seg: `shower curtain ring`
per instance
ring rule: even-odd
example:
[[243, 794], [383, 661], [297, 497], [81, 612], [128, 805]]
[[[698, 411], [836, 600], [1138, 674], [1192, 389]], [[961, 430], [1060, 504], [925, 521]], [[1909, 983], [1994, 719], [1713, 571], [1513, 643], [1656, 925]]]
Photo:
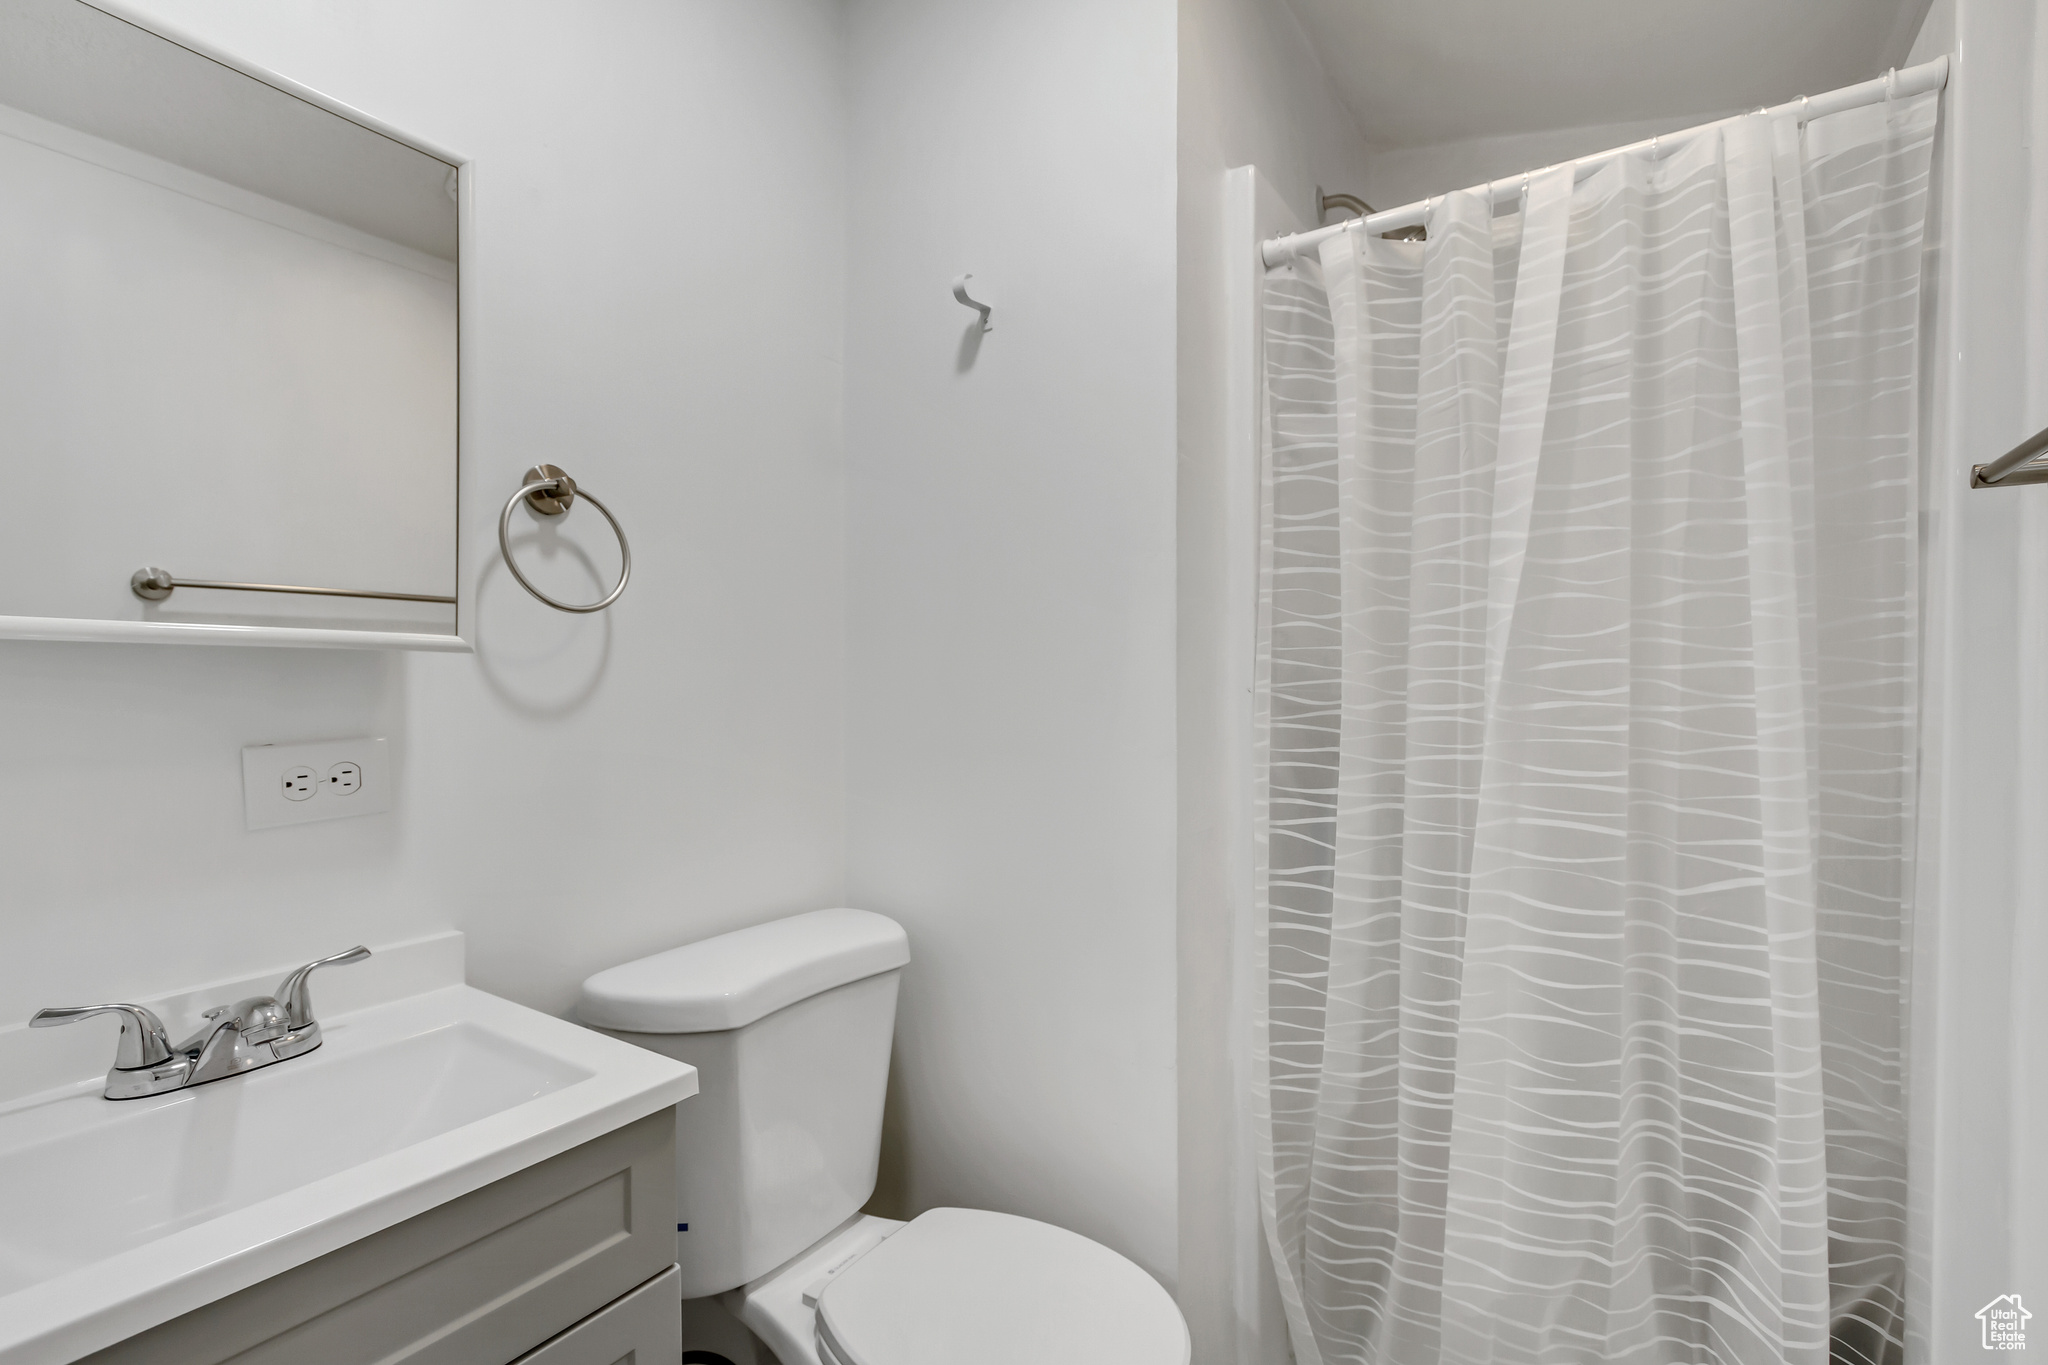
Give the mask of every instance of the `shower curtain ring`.
[[1888, 70], [1886, 77], [1885, 96], [1887, 103], [1893, 101], [1895, 97], [1897, 77], [1897, 68], [1893, 67]]

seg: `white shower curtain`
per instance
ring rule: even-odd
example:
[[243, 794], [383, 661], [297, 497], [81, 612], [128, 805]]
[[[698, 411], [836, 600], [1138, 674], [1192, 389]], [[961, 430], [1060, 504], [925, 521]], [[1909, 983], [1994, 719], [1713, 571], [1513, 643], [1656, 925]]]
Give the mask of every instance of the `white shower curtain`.
[[1901, 1041], [1916, 704], [1919, 281], [1936, 94], [1814, 120], [1749, 116], [1616, 160], [1575, 187], [1570, 167], [1531, 174], [1516, 214], [1497, 217], [1481, 191], [1435, 202], [1421, 243], [1343, 232], [1312, 261], [1270, 276], [1265, 302], [1267, 393], [1257, 707], [1259, 981], [1256, 1097], [1262, 1207], [1298, 1362], [1379, 1364], [1896, 1361], [1902, 1339], [1905, 1160]]

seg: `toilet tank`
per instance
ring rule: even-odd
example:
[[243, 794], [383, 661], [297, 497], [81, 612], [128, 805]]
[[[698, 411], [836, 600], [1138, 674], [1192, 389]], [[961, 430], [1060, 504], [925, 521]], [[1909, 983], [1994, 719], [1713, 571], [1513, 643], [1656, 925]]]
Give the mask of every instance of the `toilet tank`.
[[704, 1297], [750, 1282], [797, 1255], [858, 1211], [873, 1193], [899, 974], [909, 959], [906, 933], [892, 920], [871, 912], [838, 907], [785, 918], [703, 940], [603, 971], [585, 980], [576, 1014], [586, 1025], [692, 1065], [698, 1070], [699, 1093], [677, 1106], [679, 1264], [684, 1297]]

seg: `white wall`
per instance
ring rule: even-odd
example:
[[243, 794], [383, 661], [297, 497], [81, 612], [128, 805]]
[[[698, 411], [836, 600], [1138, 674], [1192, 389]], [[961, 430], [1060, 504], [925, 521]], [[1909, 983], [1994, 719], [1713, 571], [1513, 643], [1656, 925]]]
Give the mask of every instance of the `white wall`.
[[[1316, 224], [1316, 190], [1361, 193], [1368, 167], [1366, 136], [1338, 99], [1305, 32], [1283, 0], [1184, 0], [1180, 7], [1178, 372], [1179, 706], [1179, 1244], [1181, 1299], [1200, 1362], [1280, 1362], [1288, 1359], [1284, 1322], [1258, 1224], [1249, 1153], [1242, 1142], [1243, 1077], [1232, 1064], [1244, 1051], [1236, 1029], [1242, 1005], [1231, 989], [1243, 946], [1234, 933], [1248, 887], [1249, 784], [1246, 719], [1256, 481], [1252, 373], [1230, 373], [1232, 358], [1247, 356], [1234, 330], [1256, 325], [1230, 285], [1253, 291], [1258, 277], [1252, 237]], [[1232, 167], [1255, 168], [1268, 202], [1263, 216], [1230, 197], [1251, 187], [1250, 171], [1231, 176]]]
[[[2048, 996], [2041, 988], [2048, 975], [2048, 852], [2039, 839], [2017, 839], [2019, 854], [2010, 990], [2014, 1005], [2011, 1219], [2014, 1241], [2011, 1280], [2022, 1292], [2048, 1298], [2048, 1163], [2039, 1158], [2048, 1137]], [[2048, 493], [2035, 493], [2022, 501], [2019, 618], [2023, 671], [2016, 691], [2020, 725], [2021, 830], [2032, 831], [2048, 818], [2048, 718], [2033, 701], [2048, 692]], [[2048, 242], [2042, 234], [2048, 225], [2048, 24], [2034, 6], [2027, 130], [2029, 170], [2025, 242], [2023, 430], [2030, 433], [2048, 425]]]
[[[1184, 301], [1198, 281], [1213, 292], [1223, 173], [1229, 167], [1254, 164], [1308, 226], [1316, 225], [1316, 190], [1360, 194], [1371, 168], [1369, 134], [1341, 102], [1307, 34], [1285, 0], [1181, 0], [1179, 24], [1181, 231], [1202, 233], [1197, 241], [1182, 240]], [[1182, 318], [1185, 353], [1195, 359], [1189, 319]], [[1211, 364], [1220, 364], [1220, 347], [1199, 347]]]
[[[17, 873], [0, 961], [0, 1010], [162, 989], [444, 925], [465, 928], [477, 984], [558, 1012], [591, 969], [739, 923], [847, 899], [903, 918], [917, 955], [903, 995], [884, 1202], [901, 1211], [961, 1202], [1045, 1217], [1106, 1241], [1173, 1283], [1180, 1250], [1175, 1058], [1177, 867], [1176, 8], [1162, 0], [1106, 8], [1079, 0], [607, 0], [566, 12], [531, 0], [413, 5], [397, 0], [150, 0], [157, 10], [256, 60], [475, 159], [479, 248], [465, 264], [465, 340], [478, 361], [477, 474], [505, 486], [537, 458], [563, 463], [607, 499], [636, 537], [635, 584], [617, 609], [592, 621], [548, 613], [489, 567], [493, 546], [465, 545], [484, 567], [477, 657], [0, 645], [0, 682], [17, 739], [0, 781], [0, 820]], [[401, 782], [393, 815], [251, 834], [240, 827], [239, 746], [365, 732], [391, 737]], [[1296, 152], [1302, 131], [1349, 147], [1333, 105], [1293, 88], [1303, 42], [1288, 28], [1227, 107], [1265, 117], [1257, 139], [1208, 143], [1210, 169], [1265, 156], [1305, 201], [1323, 164]], [[996, 304], [994, 332], [973, 333], [948, 284], [970, 269]], [[601, 527], [568, 528], [603, 562]]]
[[[550, 1011], [565, 1011], [588, 971], [694, 936], [843, 899], [842, 600], [843, 93], [841, 9], [831, 0], [604, 0], [567, 10], [535, 0], [154, 0], [152, 8], [302, 82], [475, 159], [479, 249], [464, 267], [465, 337], [478, 356], [477, 476], [506, 490], [532, 460], [560, 462], [605, 498], [635, 537], [635, 580], [617, 609], [591, 620], [552, 613], [488, 569], [475, 657], [0, 643], [0, 693], [11, 735], [0, 777], [0, 829], [10, 876], [0, 911], [0, 1021], [45, 1004], [140, 995], [444, 926], [467, 929], [475, 983]], [[387, 734], [402, 778], [393, 814], [254, 833], [243, 830], [238, 751], [244, 743]], [[601, 523], [568, 531], [606, 557]], [[494, 560], [496, 546], [470, 543], [463, 554]]]
[[2048, 517], [2042, 490], [1969, 491], [1968, 468], [2002, 453], [2048, 420], [2039, 316], [2047, 309], [2038, 203], [2047, 187], [2035, 125], [2044, 77], [2033, 0], [1937, 0], [1910, 60], [1954, 54], [1937, 162], [1941, 178], [1936, 241], [1934, 383], [1926, 518], [1929, 577], [1921, 808], [1926, 812], [1912, 978], [1913, 1348], [1909, 1358], [1938, 1363], [1979, 1355], [1977, 1311], [1998, 1294], [2019, 1292], [2039, 1317], [2048, 1263], [2042, 1167], [2045, 1016], [2038, 1002], [2048, 949], [2042, 925], [2042, 858], [2034, 832], [2048, 813], [2039, 776], [2048, 757], [2040, 706], [2048, 670], [2041, 620], [2048, 609]]
[[[1060, 1222], [1125, 1252], [1171, 1285], [1175, 1268], [1174, 894], [1175, 670], [1175, 12], [1170, 0], [854, 0], [849, 9], [851, 102], [848, 462], [850, 899], [904, 921], [914, 952], [900, 1010], [882, 1209], [970, 1203]], [[963, 271], [994, 301], [994, 330], [984, 336], [948, 290]]]
[[[530, 461], [561, 462], [611, 503], [635, 538], [635, 582], [617, 609], [591, 620], [549, 613], [510, 585], [490, 545], [464, 545], [483, 567], [476, 657], [0, 645], [0, 682], [16, 738], [0, 786], [11, 865], [0, 1010], [164, 989], [445, 925], [466, 929], [474, 982], [556, 1012], [593, 968], [748, 921], [850, 899], [904, 918], [917, 955], [903, 999], [888, 1195], [905, 1210], [954, 1201], [1037, 1214], [1103, 1239], [1171, 1281], [1175, 1263], [1174, 904], [1174, 14], [1172, 6], [802, 0], [610, 0], [589, 4], [295, 0], [150, 0], [155, 9], [237, 52], [474, 159], [479, 247], [464, 264], [465, 342], [478, 362], [476, 473], [507, 488]], [[390, 736], [401, 780], [393, 815], [251, 834], [241, 829], [239, 746], [367, 732]], [[997, 300], [997, 331], [977, 339], [947, 289], [967, 269]], [[849, 163], [859, 289], [847, 313]], [[843, 433], [852, 432], [857, 499], [847, 506]], [[566, 530], [606, 562], [601, 525]]]

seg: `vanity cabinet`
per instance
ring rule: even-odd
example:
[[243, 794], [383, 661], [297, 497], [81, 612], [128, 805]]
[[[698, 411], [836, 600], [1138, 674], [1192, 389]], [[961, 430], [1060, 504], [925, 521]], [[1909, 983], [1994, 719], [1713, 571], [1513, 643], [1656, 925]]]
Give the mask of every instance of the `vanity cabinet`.
[[517, 1360], [516, 1365], [671, 1365], [681, 1356], [680, 1305], [681, 1271], [672, 1265], [666, 1272]]
[[397, 1361], [422, 1365], [664, 1365], [680, 1356], [679, 1279], [676, 1270], [675, 1110], [663, 1110], [377, 1233], [86, 1357], [90, 1365], [356, 1365]]

